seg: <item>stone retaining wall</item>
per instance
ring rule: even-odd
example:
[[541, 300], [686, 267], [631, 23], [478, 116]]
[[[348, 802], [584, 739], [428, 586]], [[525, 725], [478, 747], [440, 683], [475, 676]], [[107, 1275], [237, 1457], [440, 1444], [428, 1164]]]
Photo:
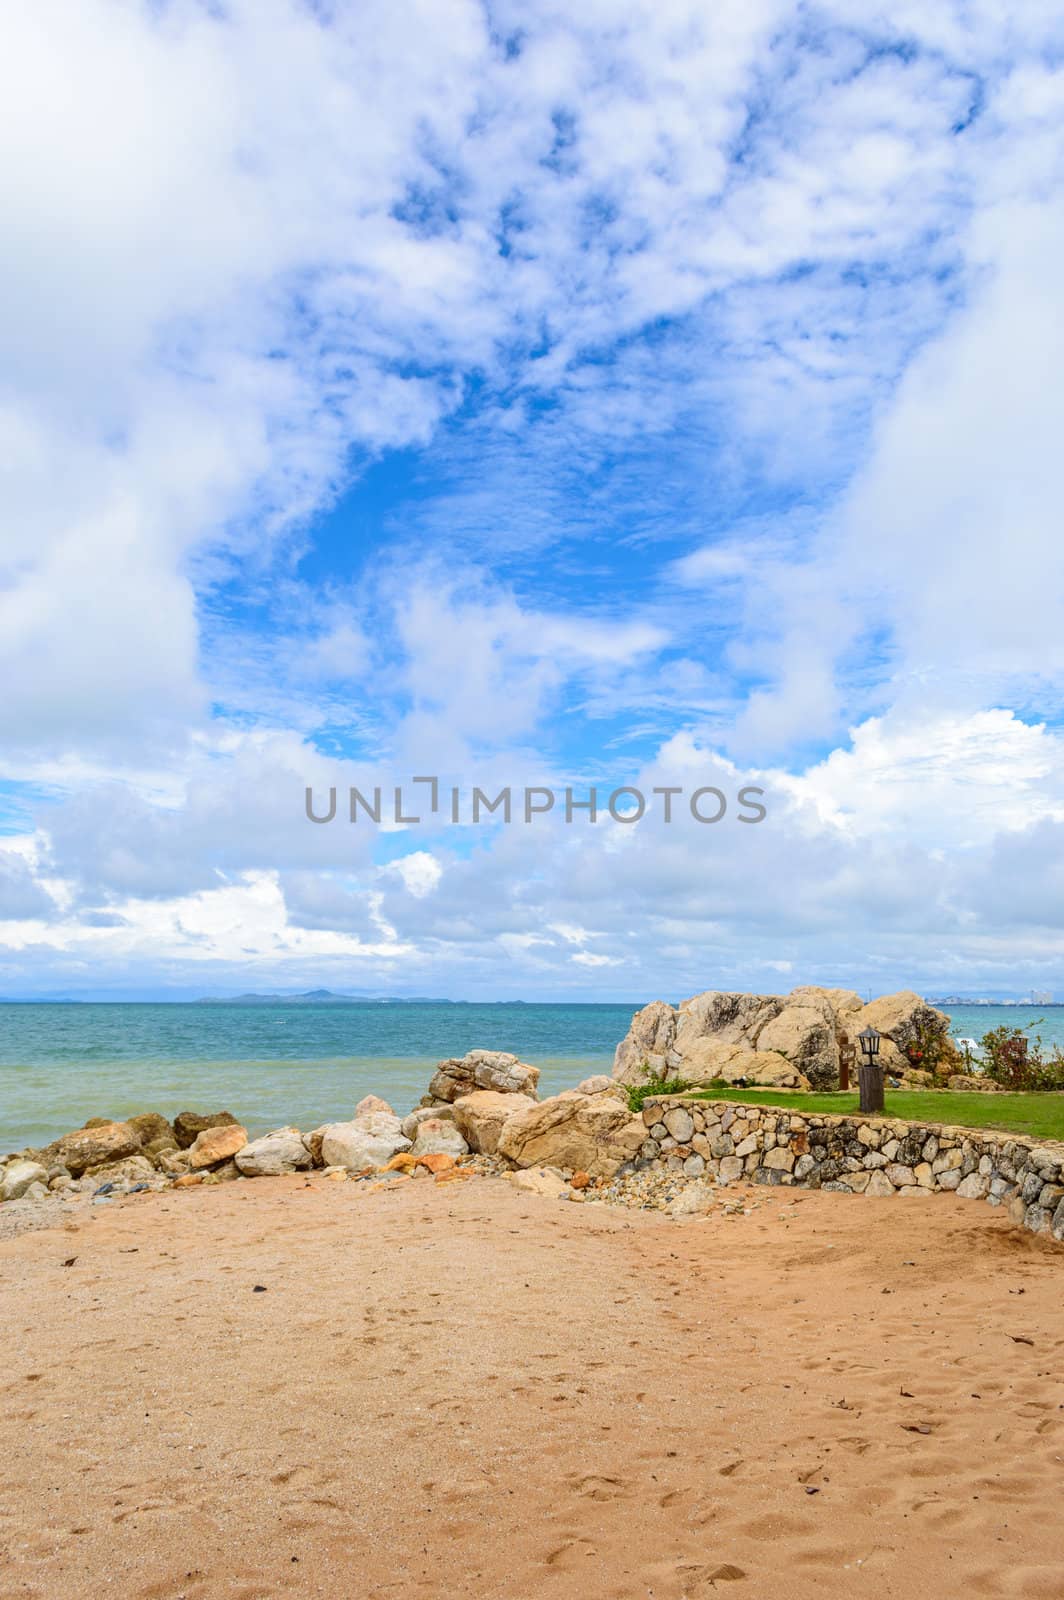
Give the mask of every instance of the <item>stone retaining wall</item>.
[[1008, 1207], [1012, 1221], [1064, 1242], [1064, 1145], [1041, 1143], [1019, 1134], [878, 1118], [814, 1114], [722, 1100], [704, 1101], [681, 1095], [648, 1100], [641, 1111], [647, 1134], [639, 1159], [692, 1178], [708, 1175], [723, 1184], [739, 1181], [881, 1195], [944, 1191]]

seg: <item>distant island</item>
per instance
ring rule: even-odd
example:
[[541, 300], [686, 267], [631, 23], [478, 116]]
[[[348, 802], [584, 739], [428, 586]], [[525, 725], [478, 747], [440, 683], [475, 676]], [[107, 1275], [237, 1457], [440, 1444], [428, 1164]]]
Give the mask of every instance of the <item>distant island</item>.
[[299, 993], [248, 993], [230, 997], [226, 996], [200, 997], [194, 1004], [244, 1004], [248, 1005], [279, 1004], [287, 1005], [296, 1004], [318, 1005], [364, 1003], [385, 1004], [427, 1004], [446, 1005], [463, 1003], [437, 997], [407, 996], [397, 997], [368, 992], [354, 991], [339, 993], [323, 988]]

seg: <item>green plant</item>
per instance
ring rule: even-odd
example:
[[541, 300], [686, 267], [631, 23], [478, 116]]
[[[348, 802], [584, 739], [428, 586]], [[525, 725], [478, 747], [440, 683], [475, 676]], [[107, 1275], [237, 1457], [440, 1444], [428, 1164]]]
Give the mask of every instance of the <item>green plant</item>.
[[669, 1079], [652, 1077], [647, 1079], [643, 1084], [627, 1086], [627, 1097], [630, 1110], [634, 1113], [640, 1112], [646, 1100], [664, 1096], [684, 1093], [695, 1086], [679, 1078]]
[[933, 1082], [938, 1083], [960, 1069], [962, 1061], [959, 1051], [949, 1035], [927, 1026], [917, 1028], [916, 1036], [904, 1048], [904, 1053], [911, 1067], [931, 1074]]
[[1007, 1024], [988, 1031], [980, 1042], [986, 1075], [1005, 1088], [1019, 1092], [1048, 1092], [1064, 1090], [1064, 1058], [1058, 1046], [1046, 1055], [1040, 1034], [1028, 1039], [1029, 1030], [1038, 1026], [1042, 1018], [1021, 1028]]

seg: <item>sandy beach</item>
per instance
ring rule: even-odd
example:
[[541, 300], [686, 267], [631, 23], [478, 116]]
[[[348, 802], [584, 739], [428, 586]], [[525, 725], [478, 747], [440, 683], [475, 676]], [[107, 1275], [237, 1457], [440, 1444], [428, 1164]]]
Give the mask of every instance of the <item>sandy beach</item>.
[[435, 1596], [461, 1590], [490, 1597], [624, 1597], [980, 1595], [1055, 1600], [1064, 1592], [1064, 1539], [1058, 1513], [1064, 1470], [1064, 1340], [1059, 1247], [1009, 1226], [1001, 1214], [944, 1196], [908, 1200], [742, 1189], [746, 1211], [693, 1220], [525, 1196], [500, 1179], [404, 1182], [382, 1189], [296, 1177], [127, 1197], [86, 1220], [1, 1243], [0, 1598], [50, 1600], [111, 1591], [140, 1600], [253, 1600], [276, 1595]]

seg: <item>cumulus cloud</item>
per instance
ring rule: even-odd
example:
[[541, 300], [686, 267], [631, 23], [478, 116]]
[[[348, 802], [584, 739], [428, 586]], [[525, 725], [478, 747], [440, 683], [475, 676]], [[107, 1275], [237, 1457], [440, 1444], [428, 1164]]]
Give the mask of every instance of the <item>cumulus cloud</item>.
[[[299, 981], [359, 979], [489, 993], [502, 972], [538, 990], [633, 993], [802, 975], [994, 982], [1014, 959], [1045, 982], [1060, 954], [1051, 897], [1061, 828], [1059, 448], [1061, 17], [1049, 3], [897, 4], [888, 15], [842, 0], [811, 10], [777, 1], [571, 6], [454, 0], [331, 5], [35, 0], [9, 19], [0, 104], [5, 251], [0, 268], [0, 633], [2, 776], [21, 785], [0, 861], [2, 981], [181, 983], [185, 966]], [[764, 826], [524, 826], [318, 827], [303, 817], [303, 788], [390, 787], [418, 770], [460, 785], [763, 782], [772, 802]]]

